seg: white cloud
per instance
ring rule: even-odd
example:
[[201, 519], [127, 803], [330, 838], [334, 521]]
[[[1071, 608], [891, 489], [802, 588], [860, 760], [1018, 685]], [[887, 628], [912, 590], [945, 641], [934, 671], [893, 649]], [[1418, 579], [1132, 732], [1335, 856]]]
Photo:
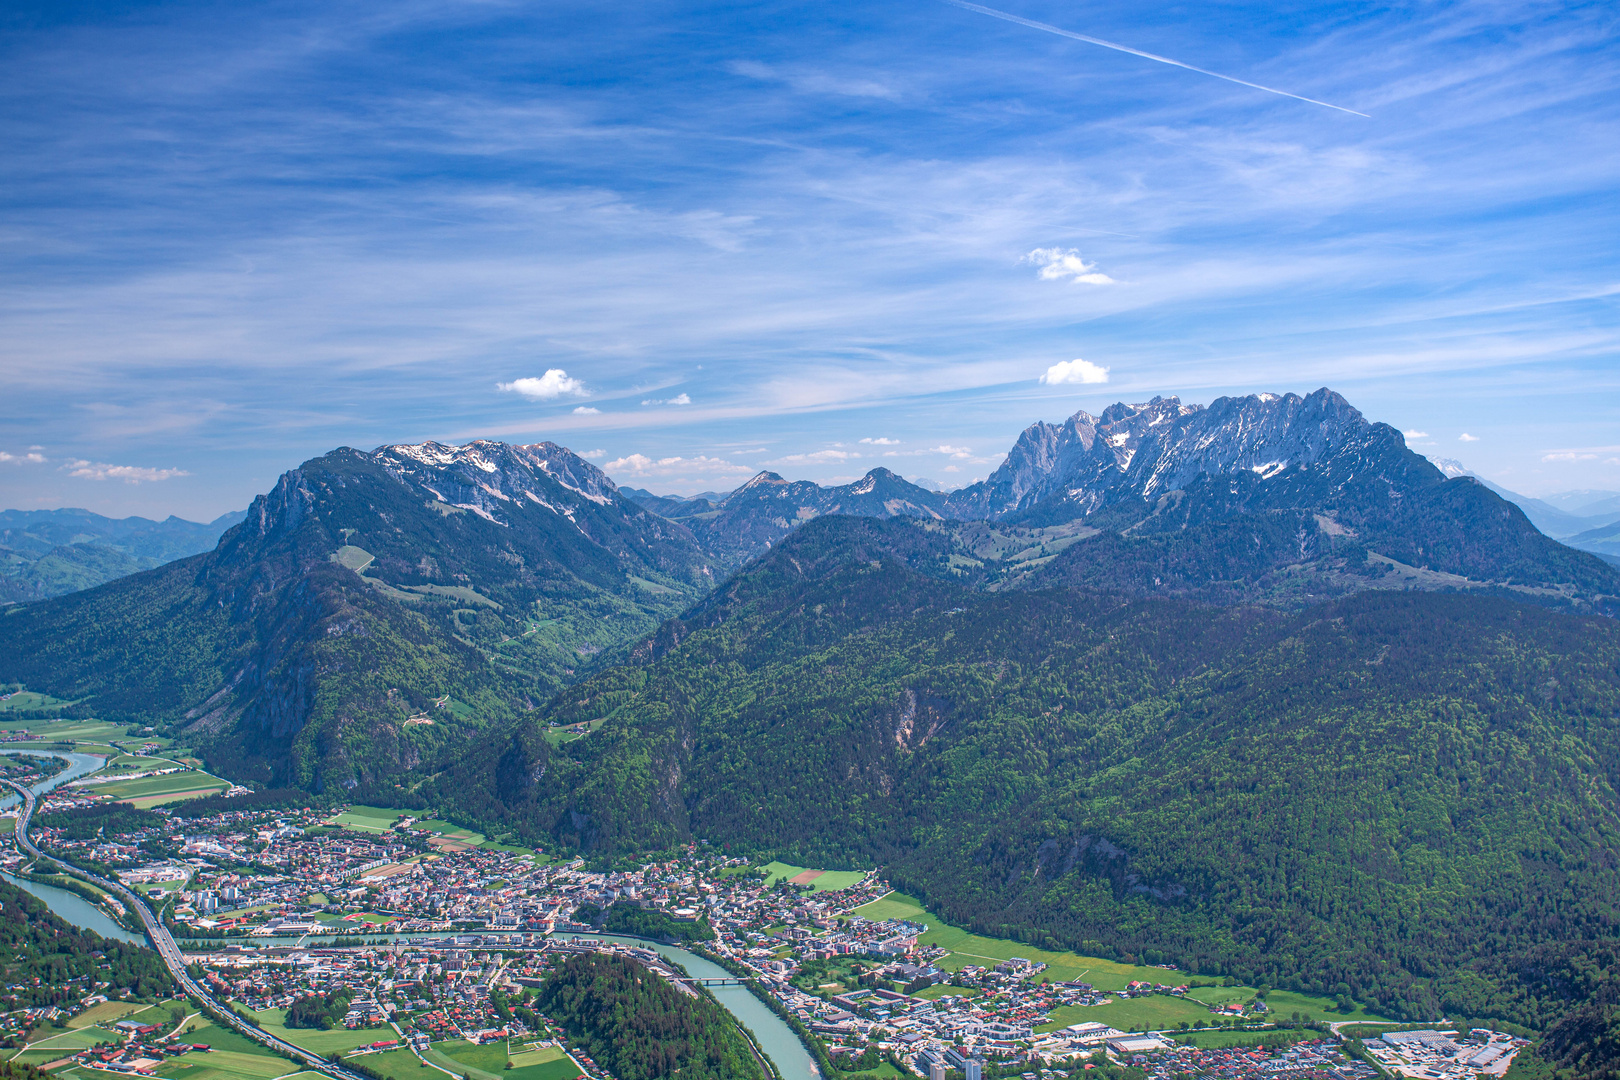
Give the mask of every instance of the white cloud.
[[597, 407], [579, 406], [572, 411], [576, 415], [597, 415], [601, 412]]
[[497, 389], [502, 392], [514, 392], [532, 400], [551, 400], [564, 395], [583, 396], [588, 393], [582, 381], [571, 377], [562, 369], [549, 369], [539, 378], [530, 377], [520, 378], [508, 383], [497, 383]]
[[1541, 460], [1548, 463], [1557, 462], [1571, 462], [1597, 460], [1597, 455], [1593, 453], [1585, 453], [1573, 451], [1564, 451], [1544, 454]]
[[84, 460], [69, 460], [62, 467], [70, 470], [70, 475], [74, 477], [97, 480], [117, 479], [131, 484], [160, 481], [190, 475], [187, 471], [178, 469], [161, 469], [93, 462]]
[[1465, 432], [1459, 436], [1459, 441], [1466, 442], [1475, 442], [1479, 441], [1479, 437], [1478, 437]]
[[1048, 385], [1081, 384], [1100, 384], [1107, 383], [1110, 369], [1092, 363], [1083, 359], [1076, 358], [1070, 361], [1060, 362], [1050, 366], [1038, 381]]
[[1095, 271], [1096, 263], [1086, 263], [1076, 249], [1038, 248], [1028, 253], [1022, 261], [1040, 266], [1039, 277], [1043, 280], [1070, 280], [1078, 284], [1106, 285], [1114, 283], [1114, 279], [1105, 274]]
[[863, 438], [858, 441], [862, 444], [870, 445], [889, 446], [900, 445], [900, 440], [884, 437], [876, 438]]
[[11, 462], [44, 463], [47, 459], [40, 453], [33, 451], [20, 455], [14, 455], [4, 451], [0, 451], [0, 463]]
[[860, 457], [860, 453], [831, 449], [814, 452], [787, 455], [764, 463], [768, 465], [793, 464], [815, 464], [838, 463]]
[[953, 459], [960, 460], [966, 460], [971, 458], [972, 452], [970, 448], [952, 446], [948, 444], [943, 444], [933, 448], [934, 452], [950, 455]]
[[588, 459], [604, 458], [607, 452], [605, 449], [593, 449], [579, 452], [579, 456]]
[[1426, 439], [1430, 438], [1429, 433], [1418, 430], [1409, 430], [1403, 432], [1404, 437], [1409, 440], [1420, 439]]
[[692, 402], [688, 394], [683, 392], [679, 395], [670, 399], [645, 399], [640, 403], [644, 406], [651, 406], [668, 405], [681, 406], [690, 405]]
[[743, 474], [752, 475], [755, 470], [751, 467], [734, 464], [724, 459], [702, 455], [692, 457], [672, 456], [654, 459], [639, 453], [633, 453], [602, 465], [603, 470], [611, 474], [623, 474], [638, 477], [677, 477], [683, 475], [721, 476]]

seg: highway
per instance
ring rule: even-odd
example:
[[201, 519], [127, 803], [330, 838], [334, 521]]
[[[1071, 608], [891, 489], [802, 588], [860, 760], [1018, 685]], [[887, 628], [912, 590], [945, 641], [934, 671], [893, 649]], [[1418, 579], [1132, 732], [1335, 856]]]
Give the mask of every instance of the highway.
[[[156, 916], [144, 898], [122, 884], [81, 870], [59, 859], [54, 861], [67, 873], [120, 897], [139, 914], [148, 938], [159, 953], [175, 979], [190, 996], [204, 1004], [215, 1014], [214, 1019], [229, 1026], [243, 1035], [272, 1049], [289, 1055], [309, 1068], [339, 1080], [372, 1080], [365, 1075], [330, 1061], [275, 1036], [238, 1016], [188, 974], [186, 959], [168, 930]], [[20, 794], [25, 802], [16, 825], [16, 838], [20, 848], [35, 858], [45, 857], [29, 839], [28, 827], [36, 805], [36, 795], [26, 787], [8, 780], [0, 780]]]

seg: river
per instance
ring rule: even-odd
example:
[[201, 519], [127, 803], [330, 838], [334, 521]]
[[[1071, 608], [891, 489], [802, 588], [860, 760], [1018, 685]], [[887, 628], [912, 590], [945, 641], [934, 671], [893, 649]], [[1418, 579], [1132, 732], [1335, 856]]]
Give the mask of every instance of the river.
[[[789, 1026], [744, 986], [717, 986], [708, 989], [721, 1004], [752, 1032], [761, 1050], [769, 1057], [785, 1080], [818, 1080], [821, 1075], [811, 1056]], [[145, 936], [131, 934], [78, 894], [63, 889], [27, 881], [0, 872], [0, 876], [44, 901], [55, 914], [72, 924], [111, 938], [132, 942], [146, 942]], [[620, 942], [649, 947], [684, 968], [693, 978], [725, 979], [733, 976], [718, 965], [685, 950], [640, 939], [598, 935], [576, 935], [585, 939]], [[0, 752], [60, 757], [71, 761], [68, 769], [33, 787], [36, 795], [101, 768], [106, 763], [102, 757], [63, 751], [55, 752], [3, 748]], [[17, 795], [0, 801], [0, 810], [17, 802]], [[281, 943], [283, 939], [256, 939], [255, 944]], [[394, 940], [390, 935], [377, 938], [378, 943]], [[421, 937], [441, 937], [445, 935], [422, 934]], [[234, 943], [248, 944], [239, 938]]]

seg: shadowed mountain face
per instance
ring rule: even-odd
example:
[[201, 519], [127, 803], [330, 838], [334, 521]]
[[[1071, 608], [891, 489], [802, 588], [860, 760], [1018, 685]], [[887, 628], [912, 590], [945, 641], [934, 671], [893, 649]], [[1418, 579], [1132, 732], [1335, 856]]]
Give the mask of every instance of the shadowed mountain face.
[[212, 548], [226, 529], [242, 519], [243, 512], [231, 512], [203, 525], [172, 516], [160, 522], [138, 517], [113, 519], [79, 509], [29, 511], [0, 510], [0, 601], [30, 601], [74, 592]]
[[588, 658], [647, 632], [709, 590], [714, 572], [686, 529], [628, 503], [599, 470], [558, 446], [463, 445], [390, 446], [370, 453], [344, 448], [293, 469], [208, 553], [25, 609], [0, 622], [3, 676], [71, 699], [90, 698], [106, 716], [174, 725], [211, 748], [211, 759], [241, 778], [309, 786], [386, 782], [470, 729], [550, 695]]

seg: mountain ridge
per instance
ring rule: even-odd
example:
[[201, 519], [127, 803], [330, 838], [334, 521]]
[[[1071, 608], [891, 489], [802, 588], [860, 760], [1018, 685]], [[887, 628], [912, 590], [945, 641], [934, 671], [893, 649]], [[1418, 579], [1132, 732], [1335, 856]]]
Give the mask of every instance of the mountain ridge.
[[71, 593], [206, 550], [215, 544], [226, 529], [242, 519], [243, 511], [228, 512], [207, 523], [192, 522], [172, 515], [161, 521], [134, 516], [114, 520], [81, 508], [65, 508], [54, 510], [0, 510], [0, 602], [23, 602]]

